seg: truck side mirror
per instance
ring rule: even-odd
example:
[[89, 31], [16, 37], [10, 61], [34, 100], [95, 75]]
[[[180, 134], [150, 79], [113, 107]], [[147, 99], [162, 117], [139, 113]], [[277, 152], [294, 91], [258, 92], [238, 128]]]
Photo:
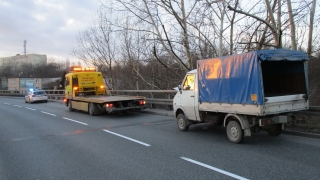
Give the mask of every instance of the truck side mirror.
[[178, 87], [180, 94], [182, 94], [182, 89], [180, 84]]

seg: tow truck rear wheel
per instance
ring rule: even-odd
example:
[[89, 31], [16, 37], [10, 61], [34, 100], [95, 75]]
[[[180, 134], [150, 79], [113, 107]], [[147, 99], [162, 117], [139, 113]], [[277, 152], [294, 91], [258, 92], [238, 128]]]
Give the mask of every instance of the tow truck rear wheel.
[[241, 143], [241, 142], [243, 139], [243, 130], [240, 125], [238, 121], [234, 120], [231, 120], [228, 124], [226, 130], [227, 135], [229, 140], [230, 141], [234, 143]]
[[275, 125], [271, 125], [271, 126], [267, 131], [270, 136], [279, 136], [282, 132], [282, 124], [273, 124]]
[[95, 108], [93, 103], [89, 103], [88, 112], [89, 110], [89, 115], [94, 116], [95, 114]]
[[179, 114], [177, 117], [177, 124], [180, 130], [183, 131], [187, 131], [189, 128], [189, 123], [187, 119], [184, 114]]
[[72, 107], [71, 101], [68, 102], [68, 107], [69, 111], [74, 111], [74, 109]]

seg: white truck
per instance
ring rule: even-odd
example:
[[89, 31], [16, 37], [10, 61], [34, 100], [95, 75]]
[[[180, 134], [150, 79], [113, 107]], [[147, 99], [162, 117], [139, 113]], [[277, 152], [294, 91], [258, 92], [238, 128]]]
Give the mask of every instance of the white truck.
[[212, 123], [226, 127], [226, 133], [229, 140], [234, 143], [240, 143], [244, 137], [251, 136], [251, 132], [258, 132], [265, 129], [272, 136], [277, 136], [281, 134], [285, 123], [297, 120], [301, 120], [301, 116], [296, 112], [309, 109], [307, 66], [308, 57], [304, 52], [281, 49], [275, 49], [273, 50], [260, 50], [242, 54], [202, 60], [197, 60], [197, 69], [191, 71], [187, 73], [173, 100], [174, 114], [177, 120], [177, 125], [181, 131], [187, 131], [190, 125], [200, 123]]

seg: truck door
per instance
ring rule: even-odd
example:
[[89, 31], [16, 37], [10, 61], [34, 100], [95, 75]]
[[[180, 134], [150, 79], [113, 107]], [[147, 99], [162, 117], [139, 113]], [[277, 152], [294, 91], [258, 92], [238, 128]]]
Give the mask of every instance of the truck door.
[[77, 76], [73, 76], [72, 79], [72, 86], [73, 96], [77, 96], [79, 94], [74, 91], [78, 90], [79, 86], [78, 81], [78, 77]]
[[65, 88], [65, 96], [67, 99], [71, 99], [72, 97], [72, 89], [69, 77], [66, 77], [65, 80], [65, 86], [64, 84]]
[[183, 83], [181, 96], [180, 101], [181, 107], [183, 107], [185, 112], [188, 119], [192, 120], [196, 120], [195, 107], [195, 85], [195, 74], [188, 74], [185, 79]]

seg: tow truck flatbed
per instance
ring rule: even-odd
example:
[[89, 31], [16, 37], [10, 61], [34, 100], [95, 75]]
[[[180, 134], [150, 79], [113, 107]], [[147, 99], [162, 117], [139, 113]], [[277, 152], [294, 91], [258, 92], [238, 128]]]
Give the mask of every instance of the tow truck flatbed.
[[108, 96], [101, 95], [97, 96], [86, 96], [82, 97], [80, 96], [71, 98], [74, 100], [79, 101], [83, 101], [95, 103], [101, 103], [112, 102], [121, 101], [138, 100], [142, 100], [146, 99], [142, 96], [130, 96], [126, 95]]

